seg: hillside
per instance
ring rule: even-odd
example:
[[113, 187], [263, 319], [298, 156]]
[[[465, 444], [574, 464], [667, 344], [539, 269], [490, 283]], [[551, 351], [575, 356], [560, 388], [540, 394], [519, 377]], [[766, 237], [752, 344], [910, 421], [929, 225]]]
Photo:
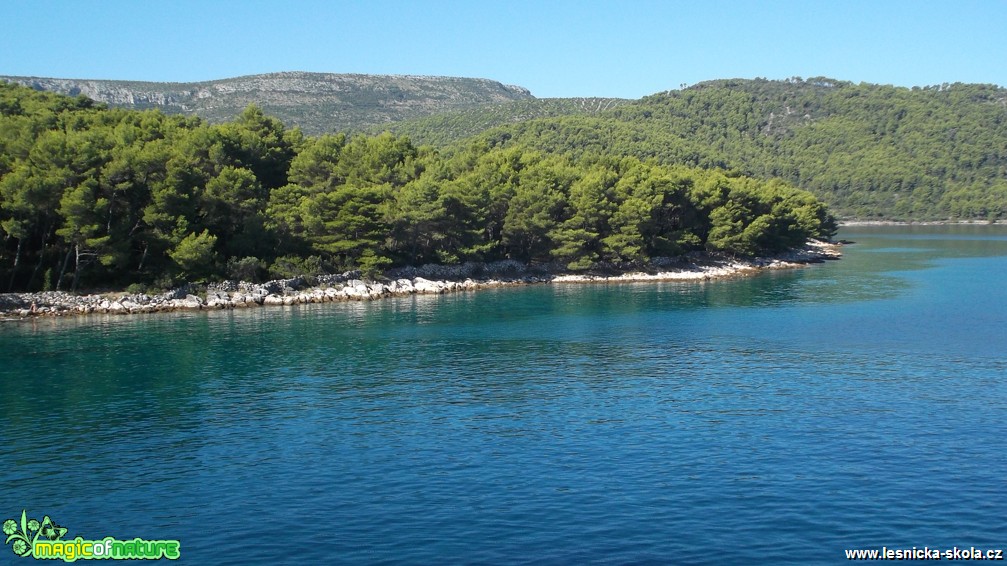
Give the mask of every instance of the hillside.
[[540, 99], [531, 98], [448, 111], [371, 128], [373, 134], [386, 129], [394, 133], [407, 136], [420, 146], [426, 144], [442, 147], [473, 136], [492, 128], [533, 119], [573, 115], [596, 115], [633, 101], [615, 98], [562, 98]]
[[760, 178], [780, 178], [820, 196], [841, 216], [864, 219], [994, 219], [1007, 217], [1007, 90], [993, 85], [954, 84], [912, 89], [869, 84], [857, 84], [823, 78], [770, 81], [762, 79], [708, 81], [683, 90], [656, 94], [593, 116], [565, 116], [533, 120], [495, 128], [480, 136], [491, 145], [518, 145], [555, 153], [623, 155], [706, 168], [721, 168]]
[[376, 133], [387, 130], [409, 137], [416, 145], [429, 144], [442, 149], [468, 147], [474, 140], [494, 146], [521, 146], [552, 153], [580, 155], [632, 156], [665, 164], [728, 170], [762, 179], [779, 178], [819, 196], [841, 217], [863, 219], [930, 220], [1007, 218], [1007, 90], [993, 85], [955, 84], [908, 88], [846, 82], [822, 77], [784, 80], [715, 80], [633, 101], [598, 98], [536, 99], [527, 90], [481, 79], [294, 73], [280, 73], [189, 84], [84, 81], [6, 77], [36, 89], [84, 95], [109, 104], [141, 109], [155, 107], [170, 113], [196, 114], [218, 124], [234, 118], [251, 102], [290, 126], [298, 125], [308, 134], [338, 131]]
[[234, 120], [220, 125], [161, 112], [109, 108], [82, 96], [70, 97], [0, 82], [0, 285], [9, 290], [42, 290], [99, 286], [122, 288], [131, 285], [170, 288], [184, 281], [234, 279], [283, 278], [358, 270], [373, 277], [390, 267], [510, 260], [537, 265], [552, 263], [575, 270], [642, 265], [651, 259], [705, 251], [738, 256], [773, 254], [834, 234], [834, 219], [813, 195], [782, 183], [727, 175], [719, 171], [669, 167], [622, 157], [580, 160], [519, 147], [494, 149], [479, 143], [456, 153], [421, 148], [394, 134], [306, 137], [250, 105]]
[[248, 104], [254, 103], [270, 115], [277, 117], [289, 127], [298, 126], [306, 133], [314, 135], [339, 131], [359, 131], [375, 126], [452, 110], [534, 98], [527, 89], [484, 79], [445, 77], [340, 74], [285, 72], [192, 83], [171, 83], [0, 76], [0, 81], [11, 82], [36, 89], [70, 95], [81, 95], [110, 105], [133, 109], [157, 108], [169, 114], [195, 114], [213, 123], [221, 123], [236, 118]]

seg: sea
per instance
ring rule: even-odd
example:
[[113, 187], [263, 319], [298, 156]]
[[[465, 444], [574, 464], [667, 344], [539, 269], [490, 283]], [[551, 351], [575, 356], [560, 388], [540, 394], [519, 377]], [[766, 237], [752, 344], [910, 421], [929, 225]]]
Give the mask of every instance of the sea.
[[[829, 564], [847, 561], [847, 550], [1007, 549], [1007, 226], [846, 226], [837, 237], [847, 241], [842, 260], [715, 281], [536, 285], [374, 301], [204, 312], [27, 320], [0, 324], [0, 522], [20, 534], [22, 516], [66, 528], [63, 540], [179, 541], [180, 564]], [[10, 541], [0, 549], [0, 564], [23, 564]]]

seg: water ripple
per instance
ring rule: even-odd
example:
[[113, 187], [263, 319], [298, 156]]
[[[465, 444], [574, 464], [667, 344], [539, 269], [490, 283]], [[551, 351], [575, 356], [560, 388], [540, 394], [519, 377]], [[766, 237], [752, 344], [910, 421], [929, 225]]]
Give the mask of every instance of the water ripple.
[[[986, 326], [981, 339], [968, 320], [1007, 321], [1002, 286], [979, 275], [1003, 272], [1004, 258], [970, 239], [954, 240], [955, 252], [928, 238], [925, 248], [904, 240], [862, 238], [857, 246], [888, 251], [850, 255], [840, 263], [749, 280], [686, 284], [539, 287], [363, 303], [145, 317], [93, 317], [0, 328], [3, 376], [0, 502], [51, 516], [80, 536], [179, 538], [187, 560], [221, 564], [326, 563], [799, 563], [840, 561], [842, 548], [1003, 545], [1002, 511], [1007, 505], [1007, 366], [1003, 328]], [[892, 252], [903, 246], [919, 251], [908, 260]]]

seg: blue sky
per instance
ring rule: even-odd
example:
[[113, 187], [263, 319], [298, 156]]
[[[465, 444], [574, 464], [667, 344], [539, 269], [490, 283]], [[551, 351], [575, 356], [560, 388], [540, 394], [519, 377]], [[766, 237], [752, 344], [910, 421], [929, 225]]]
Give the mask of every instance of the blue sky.
[[1007, 83], [1007, 2], [1000, 0], [909, 1], [897, 0], [794, 1], [644, 0], [606, 1], [537, 0], [403, 1], [301, 1], [3, 0], [0, 4], [4, 32], [0, 37], [0, 74], [72, 78], [95, 78], [186, 82], [278, 71], [435, 75], [480, 77], [523, 86], [539, 97], [606, 96], [635, 98], [712, 78], [774, 78], [825, 76], [851, 81], [916, 86], [955, 82]]

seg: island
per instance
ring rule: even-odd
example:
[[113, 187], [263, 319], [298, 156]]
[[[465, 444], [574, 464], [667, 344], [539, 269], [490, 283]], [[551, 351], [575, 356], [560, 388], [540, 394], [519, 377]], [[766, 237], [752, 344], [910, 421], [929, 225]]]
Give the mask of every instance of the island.
[[388, 133], [308, 137], [251, 105], [232, 121], [211, 125], [197, 118], [108, 107], [81, 96], [72, 97], [0, 83], [0, 224], [4, 237], [0, 252], [0, 308], [9, 313], [125, 312], [295, 302], [432, 292], [538, 281], [711, 277], [747, 272], [799, 250], [810, 259], [808, 241], [826, 241], [836, 232], [836, 220], [816, 196], [778, 179], [763, 180], [730, 171], [674, 165], [598, 151], [573, 155], [478, 139], [447, 149], [413, 145], [409, 138]]

